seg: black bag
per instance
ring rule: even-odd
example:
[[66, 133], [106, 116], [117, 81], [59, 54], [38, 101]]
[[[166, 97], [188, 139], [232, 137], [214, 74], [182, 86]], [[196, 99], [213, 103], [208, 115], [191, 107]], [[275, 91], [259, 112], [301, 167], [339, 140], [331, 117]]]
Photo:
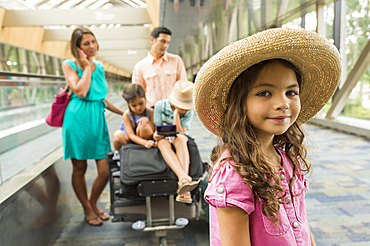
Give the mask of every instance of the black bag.
[[[152, 148], [148, 149], [143, 146], [135, 144], [125, 144], [120, 150], [120, 178], [122, 183], [126, 185], [136, 185], [142, 181], [155, 180], [177, 180], [177, 177], [165, 162], [158, 148]], [[188, 146], [190, 159], [189, 174], [193, 179], [193, 180], [201, 178], [203, 174], [203, 167], [201, 158], [195, 140], [188, 136]], [[175, 151], [174, 146], [173, 149]]]

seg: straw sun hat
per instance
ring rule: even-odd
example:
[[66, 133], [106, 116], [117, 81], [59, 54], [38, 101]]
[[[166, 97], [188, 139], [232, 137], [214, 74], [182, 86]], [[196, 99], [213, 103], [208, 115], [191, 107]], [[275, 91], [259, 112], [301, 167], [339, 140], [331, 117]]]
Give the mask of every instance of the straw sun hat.
[[338, 49], [328, 40], [319, 34], [303, 29], [279, 28], [274, 28], [263, 31], [233, 43], [225, 47], [221, 50], [204, 64], [198, 74], [195, 83], [193, 95], [195, 110], [200, 120], [207, 129], [213, 133], [220, 136], [220, 130], [219, 128], [220, 120], [226, 109], [226, 100], [229, 89], [236, 78], [244, 71], [253, 65], [265, 60], [281, 58], [288, 61], [295, 65], [301, 73], [302, 77], [302, 84], [300, 93], [301, 109], [298, 119], [298, 123], [302, 124], [314, 116], [317, 112], [321, 110], [334, 93], [340, 81], [341, 69], [341, 64]]
[[175, 84], [173, 89], [168, 92], [167, 98], [169, 99], [170, 103], [179, 108], [187, 110], [193, 109], [193, 92], [194, 84], [191, 82], [183, 80], [178, 80]]

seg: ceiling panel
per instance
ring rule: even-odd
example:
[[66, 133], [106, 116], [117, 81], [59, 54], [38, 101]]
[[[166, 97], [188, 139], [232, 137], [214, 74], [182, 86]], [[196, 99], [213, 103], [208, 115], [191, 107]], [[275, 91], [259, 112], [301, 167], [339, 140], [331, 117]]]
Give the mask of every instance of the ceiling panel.
[[[101, 7], [94, 9], [90, 9], [96, 1], [88, 0], [66, 0], [60, 1], [56, 4], [57, 0], [0, 0], [0, 6], [6, 10], [3, 22], [3, 27], [35, 26], [42, 26], [45, 30], [43, 41], [69, 41], [74, 28], [78, 26], [83, 26], [89, 28], [95, 35], [99, 43], [99, 51], [96, 58], [102, 61], [125, 71], [131, 73], [136, 62], [145, 57], [150, 48], [150, 31], [149, 26], [151, 22], [146, 8], [135, 8], [136, 4], [129, 5], [122, 0], [111, 0]], [[71, 7], [70, 9], [64, 9], [67, 5]]]
[[114, 7], [107, 9], [76, 9], [62, 10], [58, 9], [44, 10], [10, 10], [6, 11], [2, 26], [38, 26], [61, 25], [96, 25], [107, 24], [136, 25], [141, 25], [151, 23], [151, 22], [146, 9], [142, 8], [135, 8]]
[[[100, 40], [114, 40], [118, 41], [125, 40], [130, 40], [134, 42], [136, 40], [140, 41], [143, 39], [147, 39], [149, 43], [150, 34], [149, 27], [139, 26], [127, 26], [129, 27], [111, 28], [103, 28], [105, 29], [98, 28], [90, 29], [94, 34], [100, 43]], [[56, 41], [58, 40], [69, 41], [71, 37], [73, 31], [72, 27], [67, 29], [59, 29], [57, 30], [53, 29], [49, 29], [45, 30], [44, 41]]]

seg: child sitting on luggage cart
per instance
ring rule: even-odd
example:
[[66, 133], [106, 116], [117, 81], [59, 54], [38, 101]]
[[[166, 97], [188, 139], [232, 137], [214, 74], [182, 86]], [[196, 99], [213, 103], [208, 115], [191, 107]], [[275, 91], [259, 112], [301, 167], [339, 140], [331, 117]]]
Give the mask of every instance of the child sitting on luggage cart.
[[[173, 89], [168, 92], [167, 99], [160, 100], [155, 104], [154, 113], [154, 125], [176, 125], [176, 129], [177, 133], [175, 137], [166, 137], [159, 134], [156, 130], [153, 135], [154, 140], [157, 141], [157, 145], [164, 159], [167, 164], [177, 176], [179, 181], [177, 192], [176, 202], [192, 203], [192, 200], [190, 191], [196, 188], [200, 181], [192, 181], [192, 178], [188, 175], [190, 159], [187, 144], [188, 139], [187, 134], [194, 114], [192, 97], [193, 87], [193, 83], [181, 80], [176, 82]], [[172, 145], [176, 148], [176, 154], [172, 149]]]
[[115, 156], [119, 155], [118, 150], [125, 144], [130, 143], [134, 143], [145, 146], [147, 148], [156, 147], [156, 143], [152, 140], [155, 127], [153, 121], [153, 114], [154, 110], [151, 108], [147, 108], [146, 105], [145, 91], [141, 85], [135, 84], [131, 84], [126, 86], [123, 90], [122, 96], [126, 101], [128, 105], [128, 110], [122, 115], [123, 119], [121, 128], [114, 133], [113, 138], [113, 145], [116, 150], [114, 154], [113, 160], [120, 160]]

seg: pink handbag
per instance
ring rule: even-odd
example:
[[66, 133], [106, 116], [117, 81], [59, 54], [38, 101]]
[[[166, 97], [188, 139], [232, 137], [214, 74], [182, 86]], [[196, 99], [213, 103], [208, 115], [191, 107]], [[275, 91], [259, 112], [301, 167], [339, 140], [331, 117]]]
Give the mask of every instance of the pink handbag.
[[60, 90], [59, 94], [55, 94], [55, 102], [53, 102], [52, 106], [51, 111], [47, 117], [46, 118], [46, 123], [51, 126], [56, 127], [62, 127], [65, 111], [68, 104], [71, 99], [71, 92], [73, 91], [68, 91], [68, 85], [64, 86], [66, 87], [61, 87]]

